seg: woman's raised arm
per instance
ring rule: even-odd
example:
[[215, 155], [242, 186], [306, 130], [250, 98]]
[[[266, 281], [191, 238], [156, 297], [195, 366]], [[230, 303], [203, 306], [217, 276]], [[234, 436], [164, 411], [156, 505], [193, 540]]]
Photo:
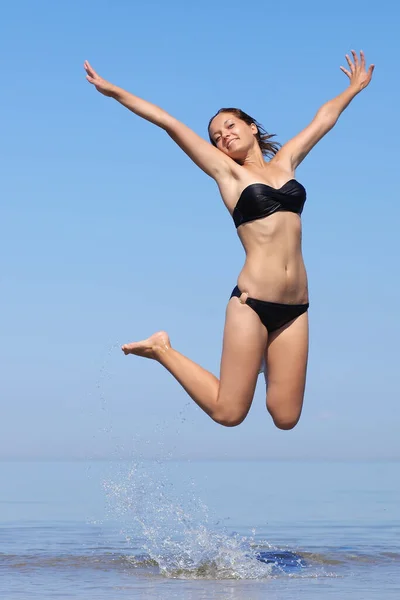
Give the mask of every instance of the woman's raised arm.
[[100, 77], [86, 60], [84, 64], [87, 80], [96, 87], [99, 92], [108, 97], [112, 97], [135, 114], [165, 130], [170, 136], [194, 162], [198, 166], [211, 177], [219, 181], [231, 175], [236, 165], [233, 160], [198, 135], [192, 130], [161, 108], [118, 87]]
[[347, 89], [335, 98], [324, 104], [317, 112], [312, 122], [302, 131], [283, 146], [276, 155], [274, 160], [280, 163], [289, 170], [295, 170], [297, 166], [301, 163], [310, 151], [321, 139], [327, 132], [333, 128], [341, 114], [357, 94], [365, 88], [371, 81], [374, 65], [372, 65], [366, 70], [364, 53], [360, 51], [360, 61], [354, 49], [352, 52], [354, 63], [347, 54], [346, 58], [349, 68], [348, 70], [343, 67], [339, 67], [348, 76], [350, 83]]

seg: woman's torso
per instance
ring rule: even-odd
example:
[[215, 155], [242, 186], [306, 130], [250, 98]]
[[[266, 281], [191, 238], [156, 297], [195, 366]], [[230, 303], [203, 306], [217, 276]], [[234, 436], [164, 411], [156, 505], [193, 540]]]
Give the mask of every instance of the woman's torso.
[[[270, 164], [261, 171], [238, 166], [236, 176], [219, 184], [221, 195], [226, 206], [238, 225], [237, 231], [246, 254], [246, 260], [238, 278], [238, 286], [242, 292], [246, 292], [251, 297], [273, 302], [300, 304], [308, 302], [307, 277], [302, 255], [301, 242], [301, 218], [296, 206], [296, 198], [293, 204], [292, 199], [285, 195], [285, 191], [294, 186], [301, 187], [294, 178], [294, 173], [290, 173]], [[240, 207], [245, 215], [246, 203], [251, 201], [251, 194], [255, 191], [263, 191], [267, 203], [271, 203], [275, 211], [271, 214], [241, 223], [242, 218], [238, 218], [238, 202], [240, 198]], [[259, 182], [262, 186], [254, 186]]]

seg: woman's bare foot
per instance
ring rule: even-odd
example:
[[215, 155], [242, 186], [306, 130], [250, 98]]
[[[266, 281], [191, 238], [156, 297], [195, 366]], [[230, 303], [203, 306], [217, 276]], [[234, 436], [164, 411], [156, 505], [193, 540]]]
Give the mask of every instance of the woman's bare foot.
[[123, 345], [122, 350], [125, 355], [132, 354], [153, 359], [157, 359], [158, 355], [167, 351], [171, 346], [168, 334], [163, 331], [158, 331], [148, 338], [144, 340]]

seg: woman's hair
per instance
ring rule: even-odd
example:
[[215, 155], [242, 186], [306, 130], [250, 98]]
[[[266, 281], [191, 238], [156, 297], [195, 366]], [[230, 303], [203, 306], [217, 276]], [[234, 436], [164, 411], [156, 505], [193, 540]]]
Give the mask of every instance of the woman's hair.
[[[221, 108], [210, 120], [208, 126], [208, 133], [210, 128], [211, 123], [216, 116], [222, 113], [231, 113], [248, 125], [255, 124], [257, 128], [256, 138], [263, 155], [272, 158], [278, 151], [281, 145], [281, 144], [275, 141], [271, 142], [271, 138], [275, 137], [275, 134], [270, 134], [254, 119], [249, 115], [240, 109], [236, 108]], [[212, 144], [216, 147], [216, 145], [209, 132], [209, 137]]]

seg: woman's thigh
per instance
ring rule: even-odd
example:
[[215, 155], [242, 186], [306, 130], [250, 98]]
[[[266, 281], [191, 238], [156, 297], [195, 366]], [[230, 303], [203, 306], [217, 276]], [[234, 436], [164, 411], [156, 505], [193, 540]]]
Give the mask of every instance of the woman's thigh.
[[239, 299], [235, 297], [229, 301], [226, 312], [221, 363], [218, 402], [240, 421], [244, 419], [251, 405], [263, 356], [267, 345], [268, 335], [257, 314], [248, 305], [240, 303]]
[[267, 407], [277, 427], [284, 429], [291, 429], [296, 425], [300, 417], [303, 404], [306, 377], [308, 354], [308, 313], [305, 313], [279, 330], [270, 334], [265, 357], [266, 365], [267, 399]]

